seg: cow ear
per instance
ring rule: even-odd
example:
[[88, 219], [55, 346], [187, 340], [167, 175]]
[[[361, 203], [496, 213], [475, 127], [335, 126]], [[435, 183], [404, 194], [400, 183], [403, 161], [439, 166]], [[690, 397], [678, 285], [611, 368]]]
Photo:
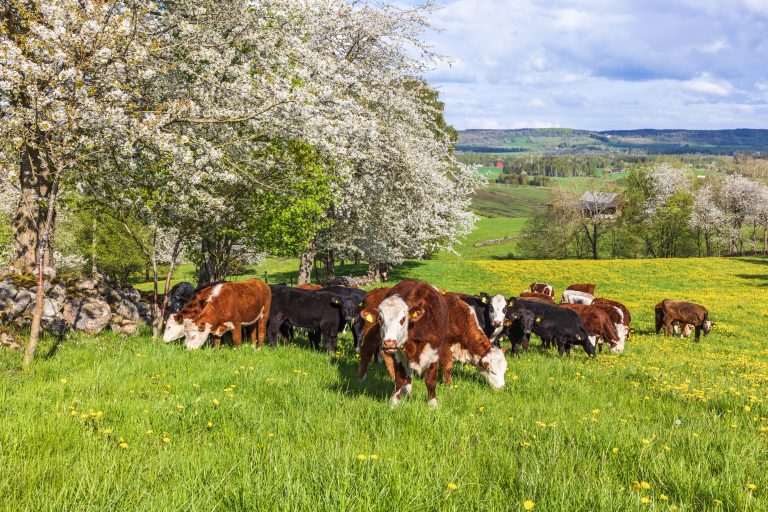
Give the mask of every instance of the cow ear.
[[334, 296], [331, 300], [331, 304], [337, 305], [341, 305], [341, 301], [338, 297]]
[[366, 308], [360, 312], [361, 319], [362, 317], [366, 323], [373, 323], [378, 321], [378, 315], [377, 311], [371, 308]]
[[484, 304], [488, 303], [487, 302], [487, 296], [481, 296], [481, 302]]
[[177, 313], [178, 314], [173, 315], [174, 320], [178, 323], [182, 323], [183, 321], [183, 317], [181, 314]]
[[508, 347], [502, 347], [501, 350], [504, 355], [506, 355], [508, 350]]
[[409, 316], [410, 320], [414, 322], [419, 320], [423, 315], [424, 313], [424, 309], [420, 307], [416, 306], [415, 306], [409, 309]]
[[518, 297], [512, 296], [508, 298], [507, 303], [513, 305], [513, 307]]
[[358, 305], [358, 307], [363, 308], [364, 306], [364, 302], [360, 302]]

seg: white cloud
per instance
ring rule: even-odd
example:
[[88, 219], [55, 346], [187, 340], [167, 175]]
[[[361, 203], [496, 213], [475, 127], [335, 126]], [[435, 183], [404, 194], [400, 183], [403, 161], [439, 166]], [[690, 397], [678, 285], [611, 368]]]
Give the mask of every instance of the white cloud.
[[682, 81], [679, 82], [681, 88], [694, 92], [717, 96], [728, 96], [733, 90], [732, 85], [726, 81], [722, 80], [716, 80], [707, 74], [704, 74], [692, 80]]

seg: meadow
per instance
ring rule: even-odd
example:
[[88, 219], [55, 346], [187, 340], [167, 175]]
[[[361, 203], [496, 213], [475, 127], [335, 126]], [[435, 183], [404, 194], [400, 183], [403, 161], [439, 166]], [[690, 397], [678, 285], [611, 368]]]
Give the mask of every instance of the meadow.
[[[180, 346], [152, 342], [146, 334], [137, 338], [73, 335], [57, 346], [47, 338], [31, 371], [21, 372], [17, 353], [0, 352], [0, 510], [538, 510], [547, 511], [606, 510], [755, 511], [768, 509], [766, 387], [768, 383], [768, 346], [763, 338], [768, 326], [768, 260], [759, 258], [626, 261], [496, 261], [440, 260], [409, 262], [394, 274], [421, 278], [451, 290], [519, 293], [534, 280], [551, 282], [559, 290], [571, 282], [596, 282], [599, 295], [623, 300], [633, 312], [635, 330], [624, 353], [588, 359], [582, 351], [563, 359], [533, 343], [531, 351], [519, 358], [508, 357], [507, 389], [495, 392], [479, 379], [474, 368], [457, 368], [452, 386], [439, 385], [437, 409], [429, 409], [422, 380], [415, 381], [413, 396], [393, 410], [387, 401], [392, 385], [378, 363], [363, 384], [356, 382], [356, 356], [348, 338], [334, 357], [310, 350], [305, 342], [274, 348], [220, 348], [188, 352]], [[653, 304], [665, 297], [694, 300], [707, 305], [717, 326], [701, 343], [653, 335]]]

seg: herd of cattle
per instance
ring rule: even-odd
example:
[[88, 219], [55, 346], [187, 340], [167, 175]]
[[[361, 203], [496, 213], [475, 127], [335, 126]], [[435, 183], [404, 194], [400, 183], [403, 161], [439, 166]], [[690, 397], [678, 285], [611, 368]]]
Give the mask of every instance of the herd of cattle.
[[[570, 353], [572, 346], [580, 346], [592, 357], [604, 343], [613, 352], [621, 353], [631, 332], [631, 312], [619, 301], [595, 297], [595, 284], [573, 284], [563, 291], [561, 304], [555, 303], [553, 286], [537, 282], [517, 297], [485, 294], [470, 295], [442, 290], [422, 281], [407, 279], [392, 287], [383, 287], [369, 291], [341, 286], [302, 285], [295, 287], [268, 284], [257, 279], [239, 282], [221, 282], [200, 286], [176, 304], [172, 303], [163, 338], [166, 343], [184, 338], [187, 349], [200, 349], [210, 337], [217, 346], [224, 334], [231, 333], [234, 345], [241, 345], [244, 331], [255, 345], [261, 346], [265, 340], [273, 347], [281, 336], [287, 344], [292, 340], [296, 329], [305, 329], [314, 348], [322, 346], [331, 353], [336, 351], [338, 335], [349, 326], [360, 357], [359, 378], [364, 379], [370, 363], [377, 353], [395, 382], [391, 403], [396, 405], [411, 389], [413, 372], [424, 374], [430, 405], [436, 404], [436, 389], [440, 367], [444, 383], [450, 383], [453, 362], [472, 363], [493, 388], [504, 388], [507, 363], [501, 339], [508, 338], [514, 355], [528, 349], [531, 333], [537, 334], [546, 348], [555, 344], [560, 355]], [[693, 303], [666, 299], [655, 306], [656, 333], [689, 335], [694, 329], [697, 342], [702, 331], [706, 337], [713, 325], [704, 307]]]

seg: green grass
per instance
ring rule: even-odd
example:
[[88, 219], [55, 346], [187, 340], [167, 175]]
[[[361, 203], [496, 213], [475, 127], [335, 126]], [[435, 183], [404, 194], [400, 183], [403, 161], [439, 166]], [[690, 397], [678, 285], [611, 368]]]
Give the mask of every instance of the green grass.
[[437, 258], [443, 260], [463, 259], [468, 260], [499, 259], [508, 259], [510, 255], [514, 256], [516, 249], [516, 240], [510, 240], [501, 243], [483, 247], [474, 247], [475, 243], [504, 238], [518, 236], [527, 219], [519, 218], [497, 217], [499, 218], [482, 218], [477, 221], [475, 230], [467, 236], [465, 240], [455, 248], [457, 254], [445, 252], [439, 254]]
[[[416, 379], [413, 396], [393, 410], [386, 402], [392, 385], [378, 364], [363, 385], [356, 383], [356, 356], [347, 343], [334, 358], [310, 350], [303, 341], [296, 346], [260, 349], [226, 347], [189, 352], [177, 345], [154, 344], [145, 336], [125, 340], [113, 335], [68, 337], [54, 352], [51, 340], [45, 339], [32, 370], [20, 372], [20, 355], [0, 351], [0, 510], [36, 510], [521, 510], [524, 500], [536, 501], [535, 510], [560, 511], [680, 510], [766, 511], [768, 346], [763, 335], [768, 329], [766, 259], [692, 259], [688, 260], [577, 261], [408, 261], [393, 277], [415, 276], [452, 290], [518, 293], [532, 281], [548, 281], [559, 290], [570, 282], [597, 282], [598, 294], [623, 300], [633, 312], [636, 330], [624, 354], [561, 359], [536, 347], [519, 359], [509, 358], [508, 388], [495, 393], [469, 368], [457, 368], [453, 386], [439, 385], [437, 410], [427, 408], [424, 384]], [[653, 304], [666, 296], [696, 300], [708, 306], [718, 327], [700, 343], [651, 335]]]
[[514, 218], [527, 217], [536, 211], [545, 208], [550, 196], [550, 190], [545, 187], [519, 186], [491, 183], [487, 186], [475, 193], [472, 203], [472, 208], [481, 215], [489, 217], [509, 217]]

